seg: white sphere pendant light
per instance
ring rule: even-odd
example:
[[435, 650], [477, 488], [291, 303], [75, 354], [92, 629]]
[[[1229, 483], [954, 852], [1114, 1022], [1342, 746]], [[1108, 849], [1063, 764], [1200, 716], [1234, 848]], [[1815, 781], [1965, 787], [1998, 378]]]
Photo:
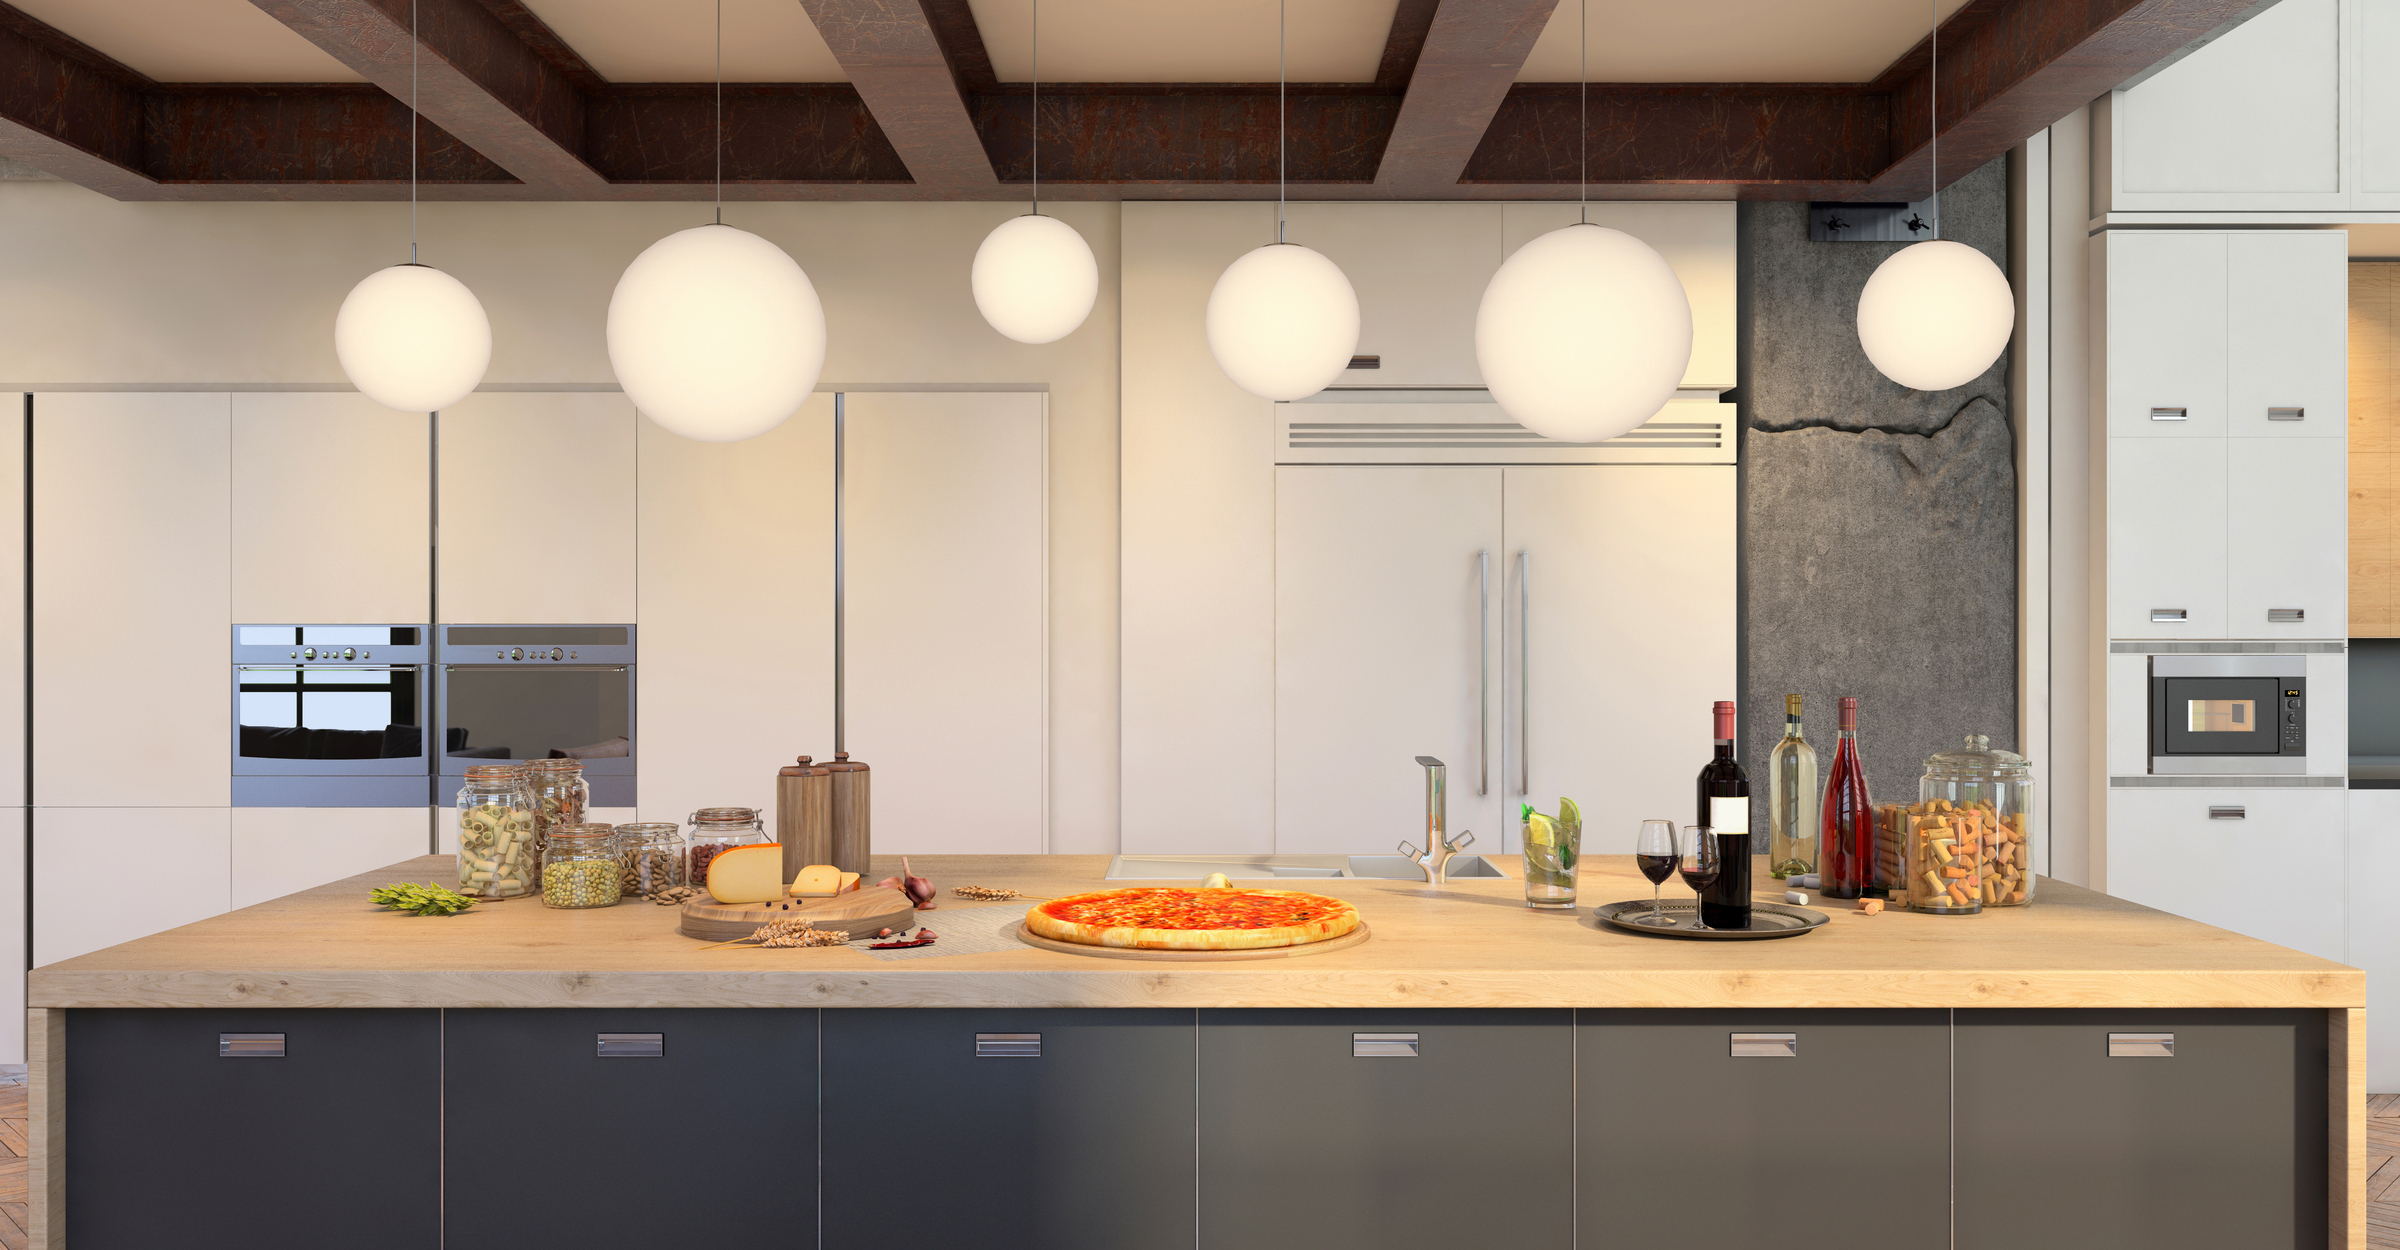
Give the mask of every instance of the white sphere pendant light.
[[1985, 373], [2008, 345], [2016, 319], [2013, 294], [2004, 273], [1981, 250], [1949, 240], [1928, 240], [1897, 251], [1879, 266], [1862, 290], [1856, 314], [1861, 348], [1879, 371], [1894, 382], [1918, 391], [1941, 391], [1963, 386]]
[[1032, 211], [1003, 223], [992, 231], [978, 249], [971, 271], [971, 288], [978, 309], [994, 329], [1019, 343], [1042, 344], [1057, 341], [1080, 327], [1094, 306], [1099, 286], [1098, 266], [1089, 245], [1071, 225], [1039, 213], [1038, 3], [1034, 5], [1035, 25], [1032, 142]]
[[1496, 403], [1525, 427], [1548, 438], [1571, 442], [1596, 442], [1615, 438], [1651, 419], [1673, 397], [1688, 367], [1694, 335], [1687, 293], [1668, 263], [1650, 246], [1622, 231], [1579, 223], [1539, 236], [1509, 256], [1486, 288], [1476, 319], [1476, 353], [1481, 374]]
[[414, 42], [415, 6], [412, 2], [411, 182], [409, 262], [373, 272], [351, 289], [338, 310], [334, 330], [336, 357], [349, 380], [370, 400], [403, 412], [431, 413], [454, 405], [472, 392], [488, 370], [493, 346], [490, 320], [476, 295], [454, 276], [417, 262], [416, 49]]
[[365, 396], [386, 407], [409, 412], [434, 412], [453, 406], [473, 391], [488, 370], [492, 348], [491, 324], [479, 300], [464, 284], [444, 271], [410, 262], [381, 269], [359, 282], [344, 300], [335, 321], [335, 347], [343, 372]]
[[[1688, 297], [1673, 269], [1656, 250], [1630, 234], [1582, 221], [1533, 239], [1508, 257], [1487, 286], [1476, 316], [1476, 350], [1479, 369], [1497, 405], [1526, 428], [1549, 439], [1585, 444], [1613, 439], [1646, 422], [1672, 399], [1688, 367], [1694, 333]], [[1579, 125], [1579, 197], [1588, 191], [1588, 126]]]
[[1360, 314], [1355, 290], [1338, 265], [1320, 253], [1284, 240], [1285, 127], [1283, 5], [1279, 1], [1278, 190], [1275, 242], [1239, 256], [1220, 276], [1211, 292], [1206, 311], [1206, 333], [1212, 354], [1229, 379], [1249, 394], [1275, 401], [1296, 401], [1322, 390], [1346, 370], [1359, 342]]
[[1213, 287], [1206, 311], [1207, 340], [1220, 369], [1242, 390], [1266, 400], [1293, 401], [1312, 395], [1339, 378], [1350, 362], [1359, 338], [1360, 314], [1355, 290], [1339, 267], [1321, 254], [1297, 244], [1275, 243], [1248, 252], [1227, 268]]
[[650, 246], [628, 266], [614, 290], [607, 315], [607, 344], [612, 369], [637, 410], [673, 433], [698, 441], [732, 442], [760, 435], [780, 425], [808, 398], [822, 370], [827, 342], [822, 304], [806, 274], [779, 246], [756, 235], [719, 223], [673, 233]]
[[820, 299], [805, 272], [781, 247], [757, 235], [722, 224], [721, 4], [718, 11], [717, 221], [668, 235], [645, 250], [626, 268], [612, 294], [607, 317], [607, 352], [618, 381], [638, 411], [669, 431], [698, 442], [734, 442], [764, 434], [782, 424], [805, 402], [821, 374], [826, 351], [826, 323]]
[[[1977, 248], [1940, 238], [1938, 155], [1938, 97], [1936, 93], [1931, 144], [1933, 238], [1899, 250], [1882, 262], [1861, 291], [1856, 320], [1861, 347], [1871, 363], [1891, 381], [1917, 391], [1944, 391], [1968, 384], [1987, 371], [2009, 344], [2015, 321], [2014, 296], [2003, 272]], [[1938, 7], [1933, 26], [1929, 93], [1938, 75]]]

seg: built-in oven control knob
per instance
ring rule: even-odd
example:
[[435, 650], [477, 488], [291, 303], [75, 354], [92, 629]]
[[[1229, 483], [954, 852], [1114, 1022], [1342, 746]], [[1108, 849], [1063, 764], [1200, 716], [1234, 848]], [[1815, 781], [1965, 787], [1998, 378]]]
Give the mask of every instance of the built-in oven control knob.
[[561, 660], [564, 656], [563, 649], [554, 647], [549, 654], [549, 658], [554, 661]]
[[345, 660], [352, 660], [356, 658], [356, 648], [345, 648], [342, 654]]
[[366, 650], [361, 650], [359, 653], [359, 658], [366, 659], [371, 658], [371, 652]]
[[522, 660], [524, 657], [524, 652], [522, 648], [512, 648], [509, 654], [510, 660]]
[[299, 657], [299, 652], [296, 651], [289, 653], [289, 658], [298, 659]]
[[503, 652], [496, 651], [495, 655], [495, 659], [505, 659], [506, 657], [505, 653]]
[[2301, 701], [2295, 698], [2285, 700], [2287, 709], [2298, 709], [2301, 705]]
[[303, 659], [312, 660], [316, 658], [316, 653], [313, 647], [303, 651], [302, 656]]

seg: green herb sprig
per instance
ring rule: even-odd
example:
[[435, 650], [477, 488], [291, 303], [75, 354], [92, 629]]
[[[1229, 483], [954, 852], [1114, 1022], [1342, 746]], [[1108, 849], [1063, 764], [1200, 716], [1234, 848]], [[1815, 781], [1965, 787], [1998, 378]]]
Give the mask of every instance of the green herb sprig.
[[418, 916], [448, 916], [460, 913], [473, 906], [476, 900], [435, 884], [401, 883], [371, 890], [370, 900], [380, 906]]

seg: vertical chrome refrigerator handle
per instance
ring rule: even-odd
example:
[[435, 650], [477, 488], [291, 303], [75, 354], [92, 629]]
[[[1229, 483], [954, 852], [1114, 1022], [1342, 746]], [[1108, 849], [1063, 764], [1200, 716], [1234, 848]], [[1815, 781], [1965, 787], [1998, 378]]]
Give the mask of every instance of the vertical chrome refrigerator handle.
[[1479, 732], [1477, 751], [1478, 761], [1478, 796], [1488, 794], [1489, 734], [1489, 629], [1488, 550], [1478, 552], [1479, 572], [1479, 673], [1478, 696]]
[[1529, 739], [1530, 726], [1529, 707], [1530, 679], [1529, 644], [1529, 552], [1521, 550], [1519, 554], [1518, 583], [1520, 592], [1519, 629], [1520, 633], [1518, 654], [1520, 683], [1518, 706], [1518, 729], [1519, 795], [1530, 794]]

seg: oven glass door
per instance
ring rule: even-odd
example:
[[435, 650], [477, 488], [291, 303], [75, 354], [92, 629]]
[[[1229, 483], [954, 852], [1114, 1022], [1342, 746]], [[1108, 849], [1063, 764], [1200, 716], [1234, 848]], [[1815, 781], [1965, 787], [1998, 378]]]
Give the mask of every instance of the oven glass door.
[[634, 674], [632, 665], [544, 663], [540, 666], [463, 664], [442, 665], [441, 720], [444, 774], [457, 775], [476, 762], [560, 758], [580, 758], [587, 775], [633, 775], [632, 743]]
[[2179, 756], [2273, 755], [2281, 753], [2280, 716], [2284, 679], [2269, 677], [2166, 677], [2153, 679], [2164, 683], [2163, 726], [2165, 754]]
[[235, 714], [234, 772], [238, 775], [424, 775], [428, 771], [423, 670], [420, 665], [238, 665], [233, 667]]

